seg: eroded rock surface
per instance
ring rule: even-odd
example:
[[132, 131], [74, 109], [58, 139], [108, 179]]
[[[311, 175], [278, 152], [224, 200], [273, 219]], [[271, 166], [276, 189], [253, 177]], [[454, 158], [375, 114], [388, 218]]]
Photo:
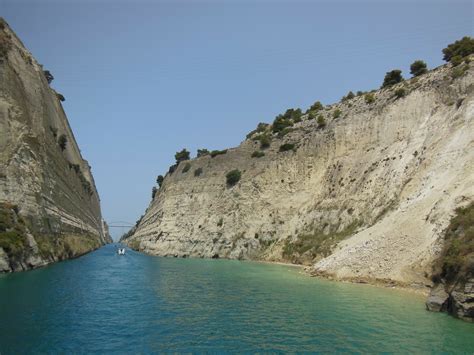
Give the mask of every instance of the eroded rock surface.
[[103, 224], [100, 208], [100, 201], [88, 163], [83, 159], [61, 104], [60, 97], [49, 85], [41, 67], [23, 45], [6, 23], [0, 18], [0, 205], [2, 219], [0, 223], [0, 272], [24, 270], [44, 265], [51, 262], [81, 255], [111, 240]]

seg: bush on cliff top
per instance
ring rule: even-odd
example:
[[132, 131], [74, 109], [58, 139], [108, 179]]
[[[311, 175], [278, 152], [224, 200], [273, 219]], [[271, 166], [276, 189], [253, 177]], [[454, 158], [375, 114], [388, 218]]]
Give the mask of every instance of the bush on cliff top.
[[187, 151], [184, 147], [181, 151], [177, 152], [176, 152], [175, 156], [176, 164], [178, 164], [182, 161], [188, 160], [190, 159], [190, 155], [189, 151]]
[[450, 62], [455, 56], [463, 58], [469, 55], [474, 54], [474, 39], [470, 37], [466, 36], [459, 40], [455, 41], [455, 42], [450, 44], [445, 48], [441, 51], [444, 53], [443, 60]]
[[394, 85], [403, 81], [403, 78], [401, 74], [402, 72], [403, 71], [397, 69], [386, 73], [382, 86], [382, 88], [388, 87]]
[[417, 60], [413, 62], [410, 67], [410, 73], [415, 77], [419, 76], [426, 73], [428, 70], [427, 71], [427, 66], [425, 62], [421, 60]]

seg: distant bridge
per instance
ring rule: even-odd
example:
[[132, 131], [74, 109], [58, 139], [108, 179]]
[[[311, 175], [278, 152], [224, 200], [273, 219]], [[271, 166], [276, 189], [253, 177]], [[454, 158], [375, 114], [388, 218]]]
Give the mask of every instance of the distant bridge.
[[110, 228], [131, 228], [135, 226], [135, 223], [132, 223], [124, 221], [114, 221], [109, 223], [108, 226]]

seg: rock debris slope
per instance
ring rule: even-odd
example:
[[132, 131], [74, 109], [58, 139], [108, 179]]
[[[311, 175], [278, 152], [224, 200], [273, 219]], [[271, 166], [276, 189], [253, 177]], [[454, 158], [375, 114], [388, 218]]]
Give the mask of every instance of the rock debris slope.
[[88, 162], [83, 159], [61, 104], [62, 97], [50, 87], [42, 68], [27, 50], [5, 22], [0, 19], [0, 272], [18, 271], [37, 267], [52, 262], [81, 255], [110, 241], [105, 223], [102, 219], [99, 198]]

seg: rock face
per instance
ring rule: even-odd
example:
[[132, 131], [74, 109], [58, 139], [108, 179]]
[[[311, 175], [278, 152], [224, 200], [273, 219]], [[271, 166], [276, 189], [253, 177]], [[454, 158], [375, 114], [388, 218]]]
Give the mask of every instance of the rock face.
[[469, 279], [467, 282], [454, 285], [454, 286], [441, 283], [437, 285], [432, 289], [427, 301], [426, 306], [428, 310], [438, 312], [448, 312], [456, 317], [470, 322], [474, 322], [474, 279]]
[[0, 272], [24, 270], [44, 265], [51, 262], [81, 255], [111, 241], [102, 219], [99, 198], [88, 163], [82, 157], [60, 102], [61, 97], [49, 85], [42, 68], [27, 50], [6, 23], [0, 19], [0, 225]]
[[[472, 60], [461, 76], [449, 63], [419, 77], [373, 93], [374, 103], [362, 95], [325, 108], [315, 113], [325, 119], [312, 119], [307, 115], [283, 133], [271, 135], [271, 146], [264, 150], [265, 156], [252, 157], [252, 153], [261, 149], [257, 133], [225, 153], [213, 157], [209, 155], [182, 162], [168, 173], [136, 229], [123, 241], [132, 247], [151, 254], [169, 256], [214, 257], [287, 261], [313, 265], [313, 272], [339, 279], [387, 281], [424, 287], [429, 283], [432, 262], [440, 252], [443, 242], [443, 233], [455, 208], [474, 199], [474, 82]], [[241, 180], [233, 186], [226, 185], [226, 174], [233, 169], [241, 170]], [[404, 88], [404, 95], [396, 95], [397, 90]]]

